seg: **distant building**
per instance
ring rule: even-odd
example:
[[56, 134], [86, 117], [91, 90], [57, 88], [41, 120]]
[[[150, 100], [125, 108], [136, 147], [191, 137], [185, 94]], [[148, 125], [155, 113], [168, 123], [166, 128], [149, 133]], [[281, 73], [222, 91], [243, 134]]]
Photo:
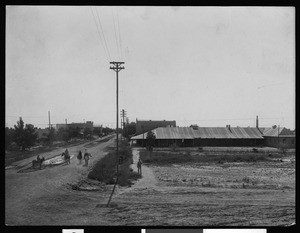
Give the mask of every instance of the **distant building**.
[[59, 130], [59, 128], [63, 128], [67, 129], [72, 128], [79, 128], [81, 130], [85, 129], [83, 128], [88, 128], [92, 130], [93, 130], [93, 122], [91, 121], [87, 121], [84, 123], [76, 123], [72, 122], [74, 123], [64, 124], [56, 124], [56, 130]]
[[159, 127], [176, 127], [176, 121], [168, 121], [164, 120], [160, 121], [144, 120], [137, 120], [136, 118], [136, 134], [141, 134], [149, 131]]
[[56, 124], [55, 126], [55, 130], [59, 130], [61, 128], [67, 129], [68, 128], [68, 124]]
[[[264, 144], [264, 139], [261, 133], [257, 128], [251, 127], [231, 127], [229, 125], [225, 127], [160, 127], [153, 130], [152, 131], [156, 137], [155, 142], [155, 146], [160, 147], [166, 147], [170, 146], [174, 144], [181, 147], [206, 146], [219, 146], [223, 147], [228, 146], [260, 146]], [[140, 134], [131, 138], [131, 140], [136, 140], [138, 145], [144, 145], [146, 138], [147, 134], [145, 132], [144, 134]]]
[[282, 148], [295, 148], [295, 132], [288, 129], [284, 127], [280, 127], [274, 126], [273, 127], [265, 128], [260, 128], [260, 130], [262, 133], [264, 138], [265, 146], [271, 147]]
[[[245, 146], [248, 147], [265, 146], [279, 148], [295, 148], [295, 132], [285, 128], [277, 128], [271, 127], [267, 128], [247, 127], [231, 127], [228, 125], [225, 127], [198, 127], [194, 126], [188, 127], [161, 127], [151, 130], [156, 137], [155, 142], [155, 146], [160, 147], [167, 147], [175, 144], [180, 147], [207, 146], [218, 147], [241, 147]], [[131, 140], [136, 140], [138, 145], [144, 146], [146, 141], [147, 132], [131, 137]]]

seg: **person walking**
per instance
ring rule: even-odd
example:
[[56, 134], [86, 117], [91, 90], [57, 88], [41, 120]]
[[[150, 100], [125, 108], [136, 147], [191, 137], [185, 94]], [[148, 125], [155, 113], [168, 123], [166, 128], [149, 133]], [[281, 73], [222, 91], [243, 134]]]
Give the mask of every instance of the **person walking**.
[[79, 164], [81, 164], [82, 160], [82, 154], [81, 150], [80, 150], [77, 156], [78, 160], [79, 160]]
[[137, 163], [138, 173], [140, 175], [142, 175], [142, 162], [140, 158], [139, 159]]
[[69, 165], [70, 163], [70, 155], [68, 150], [66, 147], [64, 158], [67, 162]]
[[85, 162], [84, 166], [88, 166], [89, 157], [92, 157], [90, 153], [86, 151], [88, 150], [86, 148], [85, 151], [84, 158]]

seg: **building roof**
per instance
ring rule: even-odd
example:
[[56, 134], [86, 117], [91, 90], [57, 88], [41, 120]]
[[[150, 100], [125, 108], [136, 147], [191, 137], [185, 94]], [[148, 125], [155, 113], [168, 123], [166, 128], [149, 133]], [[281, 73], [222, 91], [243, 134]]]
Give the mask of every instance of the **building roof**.
[[[230, 127], [230, 129], [226, 127], [200, 127], [196, 128], [188, 127], [160, 127], [150, 131], [152, 131], [155, 135], [157, 139], [186, 139], [203, 138], [203, 139], [207, 138], [225, 139], [223, 138], [230, 139], [228, 138], [237, 139], [245, 139], [243, 138], [252, 139], [263, 139], [262, 135], [258, 129], [249, 127], [245, 128], [239, 127]], [[130, 138], [134, 140], [139, 139], [146, 139], [148, 133], [144, 133]]]
[[233, 134], [237, 137], [235, 138], [263, 138], [261, 133], [257, 128], [251, 127], [232, 127], [230, 128], [232, 133]]
[[273, 128], [274, 127], [271, 127], [267, 128], [261, 128], [261, 132], [263, 133], [263, 136], [272, 137], [278, 137], [278, 135], [281, 136], [295, 136], [295, 133], [292, 131], [284, 127], [281, 127], [277, 128], [279, 127]]

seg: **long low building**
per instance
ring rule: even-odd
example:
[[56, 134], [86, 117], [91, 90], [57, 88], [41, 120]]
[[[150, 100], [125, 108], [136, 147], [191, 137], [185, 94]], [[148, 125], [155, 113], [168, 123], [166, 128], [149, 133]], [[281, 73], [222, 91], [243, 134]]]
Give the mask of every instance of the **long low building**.
[[[261, 132], [258, 128], [252, 127], [232, 127], [228, 126], [226, 127], [161, 127], [151, 130], [154, 134], [156, 138], [155, 142], [155, 146], [160, 147], [166, 147], [175, 144], [182, 147], [201, 146], [260, 146], [264, 144], [264, 138]], [[138, 135], [131, 138], [131, 140], [136, 140], [138, 145], [145, 145], [145, 141], [148, 133], [144, 133]]]

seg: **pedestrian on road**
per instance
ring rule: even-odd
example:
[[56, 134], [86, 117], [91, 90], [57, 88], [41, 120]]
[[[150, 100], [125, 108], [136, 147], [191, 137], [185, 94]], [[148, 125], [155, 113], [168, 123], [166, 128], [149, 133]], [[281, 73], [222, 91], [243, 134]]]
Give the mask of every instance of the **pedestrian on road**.
[[67, 156], [69, 156], [69, 152], [67, 148], [66, 147], [65, 154]]
[[70, 155], [68, 150], [67, 147], [64, 153], [64, 159], [68, 162], [66, 163], [70, 164]]
[[77, 156], [78, 160], [79, 160], [79, 164], [81, 164], [82, 160], [82, 154], [81, 150], [80, 150]]
[[91, 155], [87, 150], [86, 148], [85, 151], [84, 158], [85, 162], [84, 166], [88, 166], [89, 157], [93, 157]]
[[138, 170], [138, 174], [142, 175], [142, 162], [140, 158], [139, 159], [137, 165]]

